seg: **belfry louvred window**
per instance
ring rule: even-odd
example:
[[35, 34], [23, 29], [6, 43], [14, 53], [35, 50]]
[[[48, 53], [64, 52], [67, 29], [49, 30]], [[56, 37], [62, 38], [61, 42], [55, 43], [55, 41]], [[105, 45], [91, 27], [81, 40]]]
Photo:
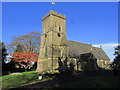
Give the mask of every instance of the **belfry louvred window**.
[[45, 47], [45, 57], [47, 57], [47, 47]]

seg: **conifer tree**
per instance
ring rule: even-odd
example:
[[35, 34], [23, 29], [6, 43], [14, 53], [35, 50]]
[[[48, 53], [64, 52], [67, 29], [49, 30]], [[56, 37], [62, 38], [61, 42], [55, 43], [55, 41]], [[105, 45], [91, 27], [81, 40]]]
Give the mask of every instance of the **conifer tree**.
[[116, 48], [115, 46], [115, 54], [114, 52], [115, 58], [113, 62], [112, 65], [113, 68], [117, 68], [120, 69], [120, 46], [119, 44]]

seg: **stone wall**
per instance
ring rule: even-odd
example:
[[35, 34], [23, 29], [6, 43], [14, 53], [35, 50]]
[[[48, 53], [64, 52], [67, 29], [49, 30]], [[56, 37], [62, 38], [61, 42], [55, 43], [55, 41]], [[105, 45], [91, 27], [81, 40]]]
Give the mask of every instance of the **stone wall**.
[[45, 59], [42, 59], [38, 61], [38, 63], [39, 69], [38, 67], [36, 71], [39, 72], [58, 72], [58, 66], [59, 68], [58, 63], [58, 59], [54, 58], [49, 58]]
[[104, 69], [110, 69], [110, 60], [104, 60], [98, 59], [97, 62], [99, 68]]

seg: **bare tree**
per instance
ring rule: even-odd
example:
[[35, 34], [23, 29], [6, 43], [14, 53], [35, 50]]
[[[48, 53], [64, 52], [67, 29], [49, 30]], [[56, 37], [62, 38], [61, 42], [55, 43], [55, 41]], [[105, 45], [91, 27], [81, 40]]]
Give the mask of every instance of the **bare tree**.
[[16, 46], [20, 45], [22, 48], [22, 52], [27, 52], [25, 53], [30, 52], [37, 53], [38, 54], [39, 53], [40, 43], [40, 33], [38, 32], [31, 32], [25, 35], [21, 35], [17, 37], [15, 37], [13, 38], [11, 43], [7, 45], [8, 48], [10, 52], [14, 52], [16, 50]]

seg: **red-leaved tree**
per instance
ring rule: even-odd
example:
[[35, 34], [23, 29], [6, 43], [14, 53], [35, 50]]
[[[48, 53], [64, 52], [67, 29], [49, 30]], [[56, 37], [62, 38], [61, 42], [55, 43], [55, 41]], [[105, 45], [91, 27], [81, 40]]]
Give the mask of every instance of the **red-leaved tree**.
[[12, 58], [11, 56], [10, 61], [19, 62], [25, 62], [32, 61], [37, 62], [38, 58], [38, 54], [35, 54], [31, 52], [26, 53], [20, 52], [16, 52], [11, 54]]

